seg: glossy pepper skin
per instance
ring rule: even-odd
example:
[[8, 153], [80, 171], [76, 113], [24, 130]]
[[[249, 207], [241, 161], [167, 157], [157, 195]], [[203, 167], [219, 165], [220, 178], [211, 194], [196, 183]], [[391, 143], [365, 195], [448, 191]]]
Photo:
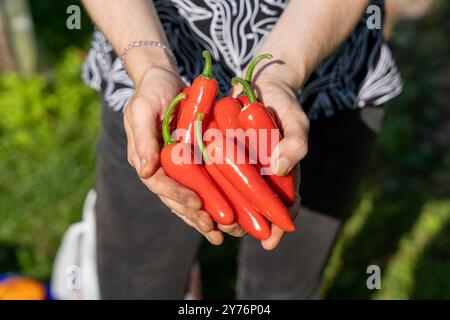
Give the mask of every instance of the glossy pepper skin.
[[243, 95], [238, 95], [236, 99], [238, 100], [242, 107], [245, 107], [249, 105], [250, 101], [248, 97], [249, 96]]
[[269, 225], [261, 214], [223, 175], [217, 167], [212, 164], [206, 164], [205, 166], [206, 170], [214, 180], [218, 184], [222, 191], [229, 200], [234, 208], [236, 213], [236, 220], [243, 229], [257, 239], [264, 240], [268, 238], [271, 233]]
[[212, 64], [211, 57], [208, 51], [203, 51], [202, 54], [205, 59], [205, 65], [202, 74], [194, 80], [190, 88], [186, 99], [184, 102], [178, 118], [177, 129], [183, 129], [187, 130], [185, 135], [180, 138], [183, 142], [193, 144], [195, 139], [194, 126], [194, 122], [196, 121], [198, 113], [202, 113], [205, 115], [205, 119], [208, 119], [211, 110], [218, 91], [218, 83], [214, 78], [212, 72]]
[[[178, 109], [177, 115], [176, 124], [178, 124], [180, 119], [182, 110], [183, 110], [184, 104], [186, 100], [182, 100], [179, 104], [177, 109]], [[188, 96], [190, 91], [190, 87], [185, 87], [182, 92], [186, 95], [186, 97]]]
[[[169, 128], [169, 121], [172, 114], [179, 102], [186, 98], [185, 93], [180, 93], [170, 104], [163, 119], [162, 130], [164, 141], [164, 147], [161, 152], [160, 157], [161, 165], [167, 175], [182, 185], [196, 192], [203, 202], [203, 207], [211, 216], [214, 221], [220, 224], [226, 225], [234, 223], [234, 214], [233, 210], [214, 182], [200, 164], [194, 162], [194, 156], [191, 150], [191, 145], [185, 144], [181, 142], [175, 142], [172, 140]], [[190, 154], [190, 163], [175, 162], [172, 155], [181, 150]]]
[[[210, 162], [206, 153], [206, 148], [203, 143], [202, 139], [201, 122], [203, 115], [199, 113], [196, 131], [197, 142], [203, 152], [205, 163], [205, 168], [208, 173], [220, 188], [224, 195], [227, 197], [234, 209], [236, 214], [236, 220], [241, 227], [248, 233], [255, 237], [256, 239], [263, 240], [267, 239], [271, 233], [269, 225], [261, 214], [223, 175], [214, 163]], [[214, 121], [210, 121], [207, 127], [207, 130], [217, 128]]]
[[[220, 130], [225, 134], [227, 129], [236, 129], [241, 128], [238, 117], [241, 111], [242, 107], [246, 107], [250, 102], [248, 97], [243, 90], [237, 97], [238, 98], [226, 97], [221, 99], [215, 104], [214, 109], [214, 117]], [[251, 61], [247, 70], [245, 80], [250, 84], [252, 80], [255, 68], [260, 62], [266, 59], [272, 59], [272, 55], [268, 54], [262, 54]]]
[[[258, 133], [256, 146], [257, 150], [253, 150], [254, 154], [256, 154], [261, 165], [265, 169], [270, 169], [270, 163], [264, 163], [261, 152], [261, 145], [266, 145], [266, 155], [269, 159], [272, 155], [273, 149], [277, 146], [272, 146], [271, 137], [271, 132], [274, 130], [278, 132], [278, 141], [281, 141], [282, 136], [274, 120], [264, 105], [256, 101], [256, 96], [250, 86], [245, 80], [239, 78], [235, 78], [231, 81], [234, 85], [240, 83], [244, 88], [245, 92], [249, 98], [250, 102], [246, 107], [244, 107], [239, 115], [239, 122], [242, 128], [246, 130], [250, 129], [261, 130], [267, 130], [266, 140], [260, 142], [260, 136]], [[266, 175], [269, 182], [278, 194], [288, 206], [292, 205], [295, 200], [295, 193], [292, 173], [289, 173], [285, 176], [279, 176], [272, 174]]]
[[[293, 232], [295, 228], [289, 215], [289, 213], [281, 200], [260, 174], [258, 168], [254, 165], [250, 164], [244, 146], [231, 138], [223, 135], [207, 146], [207, 155], [212, 162], [228, 181], [263, 215], [270, 221], [278, 226], [286, 232]], [[224, 150], [228, 146], [232, 146], [233, 150]], [[235, 159], [244, 159], [243, 163]]]
[[[229, 97], [219, 100], [216, 104], [214, 108], [214, 117], [217, 123], [220, 130], [225, 134], [227, 129], [236, 129], [241, 128], [241, 126], [238, 118], [241, 110], [249, 105], [250, 101], [248, 97], [243, 90], [241, 91], [236, 98]], [[250, 63], [247, 70], [245, 79], [250, 86], [255, 69], [260, 62], [266, 59], [271, 60], [273, 55], [267, 54], [262, 54], [253, 59]], [[268, 111], [272, 116], [273, 114], [269, 109]]]
[[214, 119], [216, 122], [219, 129], [225, 134], [227, 129], [233, 129], [233, 130], [241, 128], [239, 121], [239, 115], [241, 111], [241, 103], [237, 99], [230, 97], [226, 97], [221, 99], [215, 104], [214, 109]]

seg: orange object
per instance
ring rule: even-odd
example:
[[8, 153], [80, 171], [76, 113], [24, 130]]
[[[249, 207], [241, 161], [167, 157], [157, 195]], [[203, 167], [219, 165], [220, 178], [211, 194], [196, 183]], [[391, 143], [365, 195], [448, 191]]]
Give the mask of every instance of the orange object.
[[0, 300], [46, 300], [46, 290], [44, 286], [39, 282], [35, 280], [29, 278], [18, 276], [11, 276], [0, 282]]

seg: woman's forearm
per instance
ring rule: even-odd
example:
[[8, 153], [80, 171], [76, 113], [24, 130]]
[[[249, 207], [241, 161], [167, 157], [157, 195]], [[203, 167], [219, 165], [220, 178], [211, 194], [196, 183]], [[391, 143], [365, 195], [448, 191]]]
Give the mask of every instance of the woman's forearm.
[[[133, 41], [144, 40], [156, 40], [168, 45], [168, 42], [155, 8], [153, 2], [149, 0], [83, 0], [83, 3], [92, 19], [111, 44], [118, 55]], [[172, 68], [173, 66], [168, 55], [163, 49], [156, 47], [139, 47], [129, 51], [126, 58], [126, 67], [129, 74], [135, 83], [139, 82], [144, 72], [150, 67], [156, 65], [161, 65], [168, 68]]]
[[262, 45], [259, 51], [271, 53], [282, 63], [273, 63], [264, 72], [276, 75], [282, 73], [289, 85], [296, 90], [300, 88], [318, 64], [342, 43], [354, 29], [368, 5], [369, 0], [313, 0], [291, 0], [276, 25]]

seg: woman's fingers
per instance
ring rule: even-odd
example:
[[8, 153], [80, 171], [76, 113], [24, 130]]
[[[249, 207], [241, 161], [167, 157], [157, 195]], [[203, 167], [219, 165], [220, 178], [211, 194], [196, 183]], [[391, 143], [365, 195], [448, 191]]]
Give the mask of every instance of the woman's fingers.
[[221, 231], [214, 229], [214, 225], [208, 213], [202, 210], [189, 210], [185, 208], [177, 203], [169, 199], [164, 197], [160, 197], [162, 202], [171, 209], [172, 212], [174, 213], [187, 224], [195, 229], [206, 237], [211, 244], [216, 245], [220, 245], [223, 241], [223, 235]]
[[222, 232], [214, 228], [214, 224], [208, 213], [201, 210], [202, 201], [193, 191], [186, 188], [167, 176], [160, 166], [160, 145], [159, 140], [160, 134], [159, 129], [160, 117], [164, 107], [179, 90], [181, 79], [177, 74], [162, 69], [156, 68], [149, 71], [138, 86], [132, 99], [125, 110], [124, 117], [124, 124], [128, 141], [127, 150], [128, 161], [136, 170], [141, 180], [153, 193], [157, 194], [166, 205], [184, 221], [189, 225], [195, 228], [206, 237], [212, 244], [219, 245], [224, 241]]
[[247, 234], [246, 233], [246, 232], [238, 223], [234, 223], [230, 225], [223, 225], [219, 224], [217, 228], [223, 232], [235, 237], [242, 237]]
[[[271, 226], [271, 232], [270, 237], [266, 239], [261, 241], [261, 244], [264, 249], [268, 251], [274, 250], [279, 244], [285, 233], [282, 229], [277, 226], [273, 224]], [[292, 220], [295, 220], [299, 214], [300, 208], [301, 199], [298, 193], [296, 193], [296, 198], [294, 204], [290, 207], [288, 209]]]
[[212, 231], [204, 233], [202, 232], [184, 216], [180, 215], [174, 211], [173, 211], [176, 215], [180, 217], [184, 222], [195, 229], [205, 237], [211, 244], [216, 245], [220, 245], [223, 243], [224, 239], [222, 232], [218, 230], [213, 229]]
[[127, 139], [127, 159], [130, 165], [135, 168], [138, 173], [140, 169], [140, 165], [139, 158], [137, 155], [134, 144], [134, 138], [133, 134], [132, 129], [127, 119], [128, 118], [124, 116], [124, 125], [126, 133]]
[[[160, 166], [149, 179], [140, 179], [152, 192], [160, 196], [163, 196], [191, 209], [200, 209], [202, 205], [200, 198], [193, 191], [186, 188], [167, 176], [162, 168]], [[129, 163], [139, 172], [141, 166], [138, 155], [135, 149], [134, 139], [132, 130], [126, 117], [124, 120], [126, 133], [128, 138], [127, 152]]]
[[307, 140], [309, 128], [309, 122], [305, 114], [301, 111], [300, 106], [296, 105], [291, 107], [288, 115], [281, 118], [282, 126], [284, 134], [284, 137], [274, 149], [271, 160], [271, 170], [278, 175], [283, 176], [290, 172], [299, 161], [304, 158], [308, 150], [308, 145]]
[[277, 247], [281, 240], [284, 235], [285, 232], [277, 226], [273, 224], [271, 226], [271, 232], [270, 237], [266, 239], [261, 241], [261, 244], [264, 249], [268, 251], [272, 251], [273, 250]]
[[182, 205], [172, 200], [165, 197], [161, 197], [162, 202], [181, 218], [185, 221], [189, 222], [188, 224], [193, 227], [201, 233], [205, 235], [211, 243], [216, 244], [220, 244], [223, 240], [222, 231], [236, 237], [241, 237], [247, 233], [236, 223], [229, 225], [218, 225], [218, 230], [214, 230], [214, 223], [210, 216], [206, 211], [202, 210], [195, 210], [189, 209]]
[[124, 116], [126, 119], [132, 132], [133, 140], [136, 153], [140, 164], [138, 173], [141, 178], [150, 178], [159, 166], [159, 155], [160, 149], [158, 139], [157, 114], [158, 106], [152, 105], [152, 101], [140, 96], [137, 92], [136, 95], [127, 107]]
[[211, 231], [203, 234], [207, 239], [210, 243], [217, 246], [222, 244], [224, 240], [224, 237], [222, 232], [218, 230], [215, 229]]
[[283, 133], [283, 138], [272, 152], [271, 163], [271, 171], [280, 176], [284, 176], [307, 154], [308, 148], [307, 140], [309, 129], [309, 120], [307, 116], [303, 111], [297, 99], [297, 93], [293, 91], [291, 87], [285, 83], [283, 79], [273, 76], [260, 76], [255, 85], [259, 99], [263, 102], [266, 107], [270, 108], [275, 112], [277, 120], [280, 120], [280, 128]]
[[170, 199], [162, 196], [160, 198], [164, 204], [170, 208], [173, 211], [189, 220], [200, 232], [205, 233], [209, 232], [213, 230], [214, 226], [213, 222], [208, 213], [202, 210], [195, 210], [189, 209]]
[[164, 196], [188, 207], [192, 209], [200, 209], [202, 203], [198, 196], [192, 191], [180, 185], [166, 175], [160, 165], [159, 160], [160, 148], [158, 140], [158, 128], [157, 124], [158, 118], [158, 105], [159, 101], [153, 101], [140, 95], [138, 90], [125, 111], [124, 118], [124, 122], [128, 143], [128, 162], [135, 168], [143, 183], [153, 192], [160, 196]]
[[161, 167], [148, 179], [141, 179], [142, 182], [154, 193], [161, 197], [162, 196], [170, 199], [175, 202], [188, 208], [197, 210], [201, 208], [202, 202], [195, 192], [181, 185], [166, 175], [166, 174]]

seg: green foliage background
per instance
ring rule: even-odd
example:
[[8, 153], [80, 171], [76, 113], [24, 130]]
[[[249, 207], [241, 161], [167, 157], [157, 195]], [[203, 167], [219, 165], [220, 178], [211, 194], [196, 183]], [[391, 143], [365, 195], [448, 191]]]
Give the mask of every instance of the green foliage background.
[[[362, 186], [355, 212], [343, 228], [325, 275], [322, 293], [324, 298], [369, 298], [373, 299], [450, 298], [450, 144], [450, 111], [448, 107], [450, 89], [449, 4], [443, 0], [443, 4], [436, 14], [419, 23], [404, 23], [399, 26], [392, 46], [404, 78], [405, 87], [402, 95], [388, 104], [385, 124], [372, 157], [369, 173]], [[0, 273], [15, 271], [48, 281], [54, 256], [62, 234], [69, 224], [79, 219], [84, 197], [94, 181], [96, 135], [98, 131], [99, 101], [96, 93], [81, 82], [80, 70], [93, 27], [85, 13], [82, 18], [82, 29], [70, 31], [65, 28], [66, 7], [77, 2], [65, 1], [30, 1], [43, 63], [41, 74], [25, 77], [13, 74], [0, 74]], [[200, 255], [203, 271], [205, 296], [209, 298], [233, 298], [237, 247], [236, 240], [228, 238], [225, 246], [217, 248], [204, 244]], [[378, 264], [382, 270], [382, 289], [374, 292], [366, 289], [366, 267], [371, 264]]]
[[87, 192], [93, 185], [93, 174], [95, 166], [95, 141], [98, 129], [99, 103], [95, 92], [81, 82], [80, 71], [89, 42], [92, 26], [85, 14], [82, 31], [70, 31], [65, 28], [66, 8], [72, 1], [30, 1], [41, 55], [44, 61], [41, 74], [29, 76], [21, 76], [14, 74], [0, 74], [0, 272], [19, 272], [44, 280], [49, 278], [54, 255], [58, 247], [61, 236], [70, 223], [77, 221], [80, 217], [83, 200]]

